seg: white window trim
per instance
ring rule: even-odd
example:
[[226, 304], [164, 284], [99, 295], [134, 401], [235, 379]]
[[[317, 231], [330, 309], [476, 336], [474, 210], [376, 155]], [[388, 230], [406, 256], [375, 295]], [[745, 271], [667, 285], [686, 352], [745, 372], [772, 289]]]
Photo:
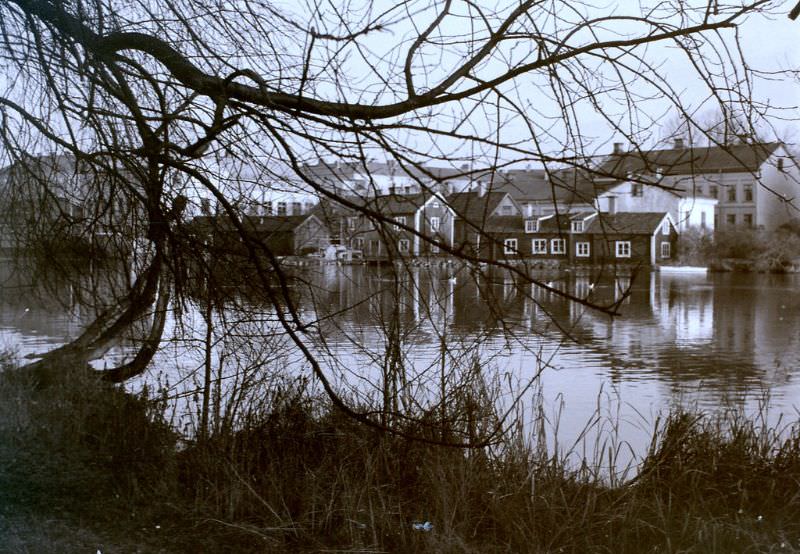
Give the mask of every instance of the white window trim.
[[668, 220], [666, 220], [662, 223], [661, 230], [661, 234], [665, 235], [669, 235], [670, 233], [670, 224]]
[[535, 219], [526, 219], [525, 222], [525, 233], [534, 233], [538, 232], [539, 228], [539, 221]]
[[666, 241], [662, 241], [660, 245], [660, 250], [661, 258], [670, 258], [671, 256], [671, 243]]
[[430, 220], [430, 226], [433, 231], [438, 231], [440, 227], [440, 218], [438, 217], [431, 217]]
[[571, 224], [571, 229], [573, 233], [582, 233], [584, 230], [584, 222], [583, 220], [579, 220], [577, 221], [572, 221]]
[[518, 242], [516, 238], [508, 238], [504, 240], [504, 254], [518, 254]]
[[[532, 250], [532, 254], [537, 255], [547, 255], [547, 239], [532, 239], [532, 243], [531, 246]], [[539, 245], [543, 245], [543, 248], [537, 248], [537, 244]]]
[[431, 243], [430, 250], [431, 254], [437, 254], [440, 252], [440, 248], [438, 245], [432, 244]]
[[556, 255], [562, 255], [566, 254], [566, 239], [555, 238], [550, 240], [550, 246], [551, 254]]
[[631, 258], [631, 241], [615, 241], [615, 256], [618, 258]]
[[[576, 257], [589, 257], [591, 250], [590, 242], [576, 242]], [[583, 250], [585, 246], [585, 252]]]

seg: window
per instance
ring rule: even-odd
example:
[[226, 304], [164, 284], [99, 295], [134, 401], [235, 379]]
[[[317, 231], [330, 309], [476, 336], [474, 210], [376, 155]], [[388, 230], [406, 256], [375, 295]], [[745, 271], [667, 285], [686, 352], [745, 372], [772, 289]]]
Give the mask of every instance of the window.
[[436, 209], [440, 208], [440, 202], [438, 201], [433, 201], [431, 206]]
[[744, 225], [750, 228], [753, 227], [753, 215], [748, 213], [743, 215], [743, 221]]
[[504, 254], [514, 254], [518, 253], [517, 248], [517, 239], [515, 238], [504, 239]]
[[502, 206], [501, 210], [503, 215], [512, 215], [513, 213], [513, 206], [509, 204], [507, 204]]
[[572, 232], [576, 233], [580, 233], [584, 231], [584, 222], [583, 220], [580, 220], [576, 221], [572, 221], [571, 224], [571, 228]]
[[735, 226], [736, 224], [736, 214], [728, 214], [727, 213], [726, 220], [727, 225], [731, 226]]
[[642, 197], [643, 195], [643, 184], [641, 183], [633, 183], [631, 188], [633, 197]]
[[[406, 223], [406, 217], [404, 216], [397, 216], [393, 218], [397, 223], [401, 225], [405, 225]], [[398, 228], [399, 230], [399, 227], [395, 227]]]
[[539, 221], [534, 219], [525, 220], [525, 233], [533, 233], [538, 232], [539, 226]]
[[736, 186], [735, 185], [729, 187], [727, 193], [727, 198], [728, 202], [736, 202], [737, 200], [737, 195]]
[[565, 239], [551, 239], [551, 254], [565, 254], [566, 250], [565, 246], [566, 244]]
[[265, 201], [264, 207], [265, 215], [272, 215], [273, 213], [273, 205], [271, 201], [267, 201], [266, 203]]
[[747, 202], [753, 202], [753, 189], [752, 185], [745, 185], [743, 190], [744, 194], [744, 201]]
[[532, 239], [532, 254], [538, 255], [547, 254], [547, 239]]
[[430, 226], [433, 231], [438, 231], [440, 226], [440, 218], [438, 217], [432, 217], [430, 220]]
[[401, 253], [407, 253], [409, 252], [410, 242], [408, 239], [400, 239], [398, 242], [398, 251]]
[[670, 233], [670, 224], [668, 220], [666, 220], [662, 223], [661, 230], [661, 234], [664, 235], [669, 235]]
[[712, 198], [718, 198], [719, 194], [719, 189], [717, 185], [709, 185], [709, 196]]
[[300, 202], [294, 201], [296, 202], [292, 202], [292, 215], [300, 215], [302, 211], [302, 206], [301, 202]]
[[351, 230], [355, 230], [357, 226], [358, 220], [358, 216], [350, 216], [352, 217], [348, 217], [348, 228]]
[[664, 258], [670, 258], [671, 256], [671, 243], [669, 242], [661, 242], [660, 247], [661, 253], [661, 257]]
[[631, 258], [631, 241], [615, 241], [615, 252], [617, 258]]
[[576, 257], [589, 257], [590, 253], [590, 242], [576, 242]]
[[706, 229], [707, 225], [707, 223], [706, 219], [707, 215], [705, 211], [701, 211], [701, 221], [700, 223], [701, 229]]
[[277, 205], [277, 215], [281, 216], [285, 216], [287, 213], [287, 206], [286, 202], [278, 202]]
[[363, 238], [355, 238], [351, 240], [351, 247], [355, 250], [362, 250], [364, 242], [363, 243]]
[[439, 246], [434, 244], [430, 246], [430, 250], [431, 254], [437, 254], [441, 251], [440, 250]]

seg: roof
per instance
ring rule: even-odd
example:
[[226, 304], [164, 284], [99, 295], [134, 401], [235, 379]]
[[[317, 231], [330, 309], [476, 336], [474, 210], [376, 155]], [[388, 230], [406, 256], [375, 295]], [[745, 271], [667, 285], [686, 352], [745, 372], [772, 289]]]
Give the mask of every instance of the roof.
[[573, 168], [552, 170], [537, 169], [527, 170], [512, 170], [505, 173], [503, 177], [492, 190], [506, 192], [519, 202], [541, 202], [565, 204], [569, 205], [592, 204], [595, 197], [614, 185], [618, 181], [599, 183], [587, 172], [589, 171]]
[[518, 216], [493, 216], [488, 218], [482, 227], [482, 231], [489, 233], [520, 233], [524, 232], [524, 220]]
[[[307, 219], [311, 214], [288, 216], [247, 216], [242, 219], [243, 227], [248, 230], [260, 233], [269, 233], [292, 232], [299, 224]], [[234, 230], [234, 226], [228, 216], [197, 216], [190, 221], [192, 225], [204, 227], [208, 229], [213, 229]]]
[[482, 222], [486, 221], [497, 208], [502, 200], [509, 194], [507, 193], [493, 190], [482, 195], [476, 191], [455, 193], [448, 196], [447, 200], [448, 204], [458, 217], [469, 220], [474, 223]]
[[756, 172], [769, 157], [782, 145], [778, 142], [765, 143], [742, 144], [723, 146], [676, 148], [644, 151], [639, 150], [610, 155], [597, 169], [598, 176], [625, 180], [629, 174], [658, 173], [665, 175], [678, 175], [712, 173]]
[[667, 214], [666, 212], [622, 212], [614, 214], [601, 213], [595, 218], [591, 219], [587, 227], [584, 232], [595, 234], [641, 234], [652, 235], [657, 229]]
[[404, 195], [392, 194], [363, 199], [363, 207], [379, 211], [385, 215], [408, 215], [413, 214], [435, 195], [429, 192], [425, 192], [411, 195]]

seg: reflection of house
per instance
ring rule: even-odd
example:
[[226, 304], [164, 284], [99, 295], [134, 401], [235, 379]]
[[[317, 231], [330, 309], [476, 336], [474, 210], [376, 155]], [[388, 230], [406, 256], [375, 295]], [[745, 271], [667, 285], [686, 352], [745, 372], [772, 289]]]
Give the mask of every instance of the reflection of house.
[[[600, 208], [611, 211], [610, 206], [616, 202], [616, 211], [647, 211], [658, 205], [665, 206], [665, 193], [672, 192], [680, 199], [676, 202], [670, 202], [668, 209], [681, 230], [691, 225], [713, 229], [715, 219], [718, 227], [740, 226], [773, 229], [796, 215], [796, 198], [800, 193], [800, 173], [795, 163], [781, 143], [759, 143], [697, 148], [686, 145], [683, 140], [677, 139], [672, 149], [624, 152], [618, 147], [598, 168], [598, 180], [604, 179], [617, 184], [610, 187], [601, 200]], [[718, 203], [715, 211], [716, 217], [712, 218], [711, 205], [715, 199]]]

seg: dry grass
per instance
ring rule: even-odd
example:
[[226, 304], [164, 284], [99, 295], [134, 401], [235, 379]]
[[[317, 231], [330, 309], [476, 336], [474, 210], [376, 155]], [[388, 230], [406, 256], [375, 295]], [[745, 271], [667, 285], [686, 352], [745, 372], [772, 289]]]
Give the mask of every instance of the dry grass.
[[[582, 552], [796, 552], [800, 543], [800, 437], [795, 430], [774, 430], [730, 412], [717, 419], [678, 413], [657, 427], [655, 444], [639, 475], [630, 482], [611, 487], [599, 481], [597, 468], [569, 471], [563, 458], [550, 458], [517, 435], [492, 452], [435, 447], [390, 436], [363, 427], [299, 393], [276, 398], [272, 409], [255, 416], [241, 429], [212, 437], [208, 443], [176, 450], [174, 437], [159, 419], [159, 404], [73, 377], [59, 387], [40, 392], [20, 378], [0, 380], [0, 529], [8, 552], [88, 551], [117, 552]], [[420, 531], [414, 524], [431, 523]]]

